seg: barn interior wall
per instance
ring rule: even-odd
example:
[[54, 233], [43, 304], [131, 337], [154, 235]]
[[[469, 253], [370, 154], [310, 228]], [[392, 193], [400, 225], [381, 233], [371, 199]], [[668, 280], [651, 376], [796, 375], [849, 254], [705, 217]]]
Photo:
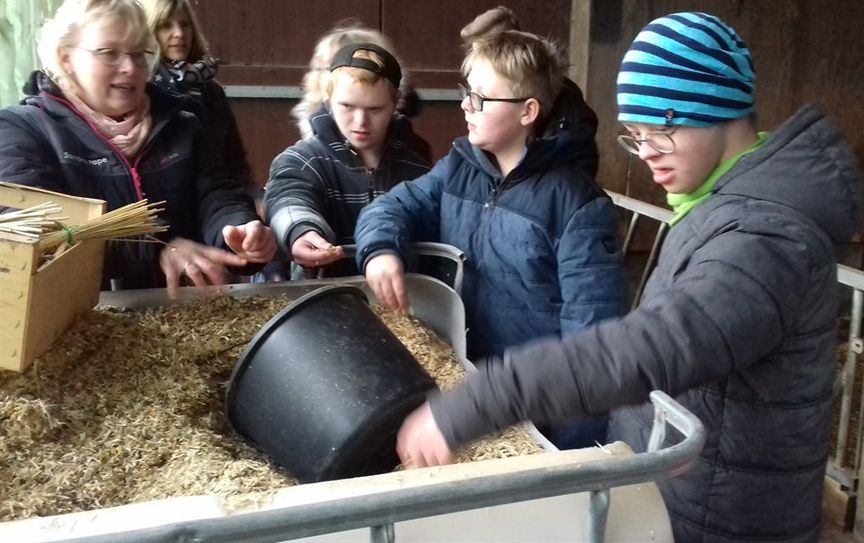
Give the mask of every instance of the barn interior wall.
[[[843, 0], [729, 0], [722, 2], [703, 0], [514, 0], [506, 4], [517, 14], [523, 29], [548, 36], [564, 46], [570, 45], [571, 77], [583, 83], [586, 97], [601, 119], [597, 137], [601, 158], [599, 181], [604, 187], [661, 205], [664, 201], [663, 191], [652, 183], [645, 167], [619, 150], [614, 139], [621, 129], [615, 120], [615, 78], [621, 57], [640, 28], [653, 18], [676, 11], [699, 10], [716, 14], [737, 29], [751, 51], [757, 70], [756, 98], [759, 129], [773, 129], [806, 102], [816, 102], [841, 129], [859, 160], [859, 168], [864, 162], [864, 35], [859, 25], [864, 18], [864, 2]], [[379, 29], [391, 37], [416, 89], [438, 93], [436, 99], [426, 100], [421, 114], [414, 121], [416, 131], [430, 142], [436, 159], [447, 152], [453, 139], [464, 134], [464, 120], [454, 93], [441, 99], [441, 91], [452, 91], [460, 80], [459, 67], [463, 53], [458, 31], [477, 14], [502, 2], [498, 0], [437, 0], [433, 2], [408, 2], [396, 0], [323, 0], [312, 2], [294, 0], [193, 0], [214, 53], [223, 62], [218, 79], [227, 86], [298, 87], [317, 38], [337, 23], [352, 19]], [[299, 137], [290, 114], [296, 98], [232, 98], [232, 102], [258, 183], [264, 184], [272, 158]], [[636, 247], [650, 241], [639, 239]], [[590, 36], [573, 36], [577, 31]]]

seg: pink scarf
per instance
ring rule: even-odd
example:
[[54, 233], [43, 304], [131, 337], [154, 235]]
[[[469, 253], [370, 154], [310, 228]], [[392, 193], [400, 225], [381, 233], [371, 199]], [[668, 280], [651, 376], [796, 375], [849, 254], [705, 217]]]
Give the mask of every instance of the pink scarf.
[[76, 86], [72, 84], [63, 85], [66, 97], [102, 135], [121, 151], [128, 158], [133, 158], [144, 144], [152, 127], [152, 118], [149, 111], [150, 107], [150, 101], [149, 96], [145, 94], [141, 103], [138, 108], [128, 113], [123, 120], [117, 121], [108, 116], [94, 110], [79, 98]]

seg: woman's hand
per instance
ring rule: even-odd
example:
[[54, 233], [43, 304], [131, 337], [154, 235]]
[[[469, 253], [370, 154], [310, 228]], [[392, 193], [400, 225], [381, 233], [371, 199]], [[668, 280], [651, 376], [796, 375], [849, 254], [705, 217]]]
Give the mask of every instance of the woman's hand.
[[397, 452], [404, 468], [417, 468], [454, 463], [453, 454], [438, 426], [432, 414], [428, 401], [416, 410], [405, 419], [397, 435]]
[[271, 229], [258, 220], [253, 220], [243, 225], [237, 226], [224, 226], [222, 233], [226, 243], [234, 253], [250, 262], [263, 263], [271, 261], [276, 253], [277, 247], [275, 237]]
[[170, 298], [175, 299], [180, 295], [178, 289], [181, 285], [184, 277], [193, 285], [197, 287], [226, 284], [231, 278], [225, 266], [243, 267], [248, 263], [245, 259], [228, 251], [204, 245], [182, 238], [175, 238], [162, 251], [160, 255], [160, 266], [166, 278], [166, 284]]
[[343, 259], [345, 255], [343, 247], [333, 245], [324, 238], [317, 231], [310, 230], [299, 237], [294, 243], [292, 247], [292, 258], [296, 263], [308, 268], [316, 268]]
[[407, 314], [410, 306], [405, 284], [402, 260], [398, 256], [391, 254], [381, 254], [370, 259], [366, 264], [365, 273], [367, 282], [381, 305], [386, 308], [401, 314]]

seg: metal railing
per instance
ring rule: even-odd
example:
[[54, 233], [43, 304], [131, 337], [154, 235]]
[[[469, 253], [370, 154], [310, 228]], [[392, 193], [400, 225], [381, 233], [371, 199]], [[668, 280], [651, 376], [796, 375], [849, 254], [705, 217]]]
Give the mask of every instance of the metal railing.
[[644, 216], [657, 223], [657, 229], [648, 258], [635, 291], [631, 308], [635, 308], [641, 299], [645, 285], [656, 262], [662, 245], [669, 228], [669, 222], [674, 214], [670, 211], [612, 191], [606, 191], [615, 205], [631, 212], [632, 213], [623, 245], [623, 254], [628, 255], [638, 224]]
[[[855, 491], [861, 467], [862, 441], [862, 428], [864, 428], [864, 398], [859, 398], [858, 406], [854, 406], [854, 387], [858, 358], [864, 350], [861, 334], [862, 315], [864, 307], [864, 272], [844, 265], [838, 265], [838, 282], [852, 291], [849, 326], [846, 355], [842, 370], [838, 376], [835, 392], [839, 395], [840, 411], [836, 442], [828, 466], [828, 474], [842, 485], [850, 493]], [[845, 455], [852, 427], [852, 412], [857, 408], [856, 440], [854, 457], [850, 459]], [[852, 466], [847, 466], [850, 460]]]
[[[848, 340], [848, 347], [843, 368], [835, 384], [835, 401], [839, 402], [840, 413], [836, 442], [831, 452], [827, 468], [828, 475], [842, 485], [851, 496], [855, 491], [861, 467], [862, 441], [862, 430], [864, 426], [864, 400], [859, 399], [858, 405], [854, 405], [854, 385], [858, 358], [864, 350], [864, 341], [861, 336], [862, 317], [864, 313], [864, 272], [838, 263], [838, 283], [850, 289], [852, 294]], [[647, 261], [643, 268], [632, 306], [637, 306], [642, 296], [647, 279], [656, 264], [660, 248], [668, 230], [673, 212], [612, 191], [607, 192], [615, 205], [632, 213], [624, 243], [625, 256], [629, 251], [638, 225], [644, 218], [657, 223], [657, 229]], [[856, 431], [855, 457], [851, 459], [847, 457], [846, 452], [853, 427]], [[857, 410], [857, 421], [853, 426], [852, 415]]]
[[[585, 461], [578, 456], [578, 451], [567, 451], [524, 457], [519, 469], [500, 470], [484, 473], [479, 465], [503, 461], [492, 460], [425, 470], [440, 470], [427, 483], [415, 486], [403, 484], [396, 476], [407, 477], [407, 473], [368, 477], [380, 490], [370, 494], [355, 495], [239, 515], [188, 521], [139, 530], [66, 540], [66, 543], [157, 543], [172, 542], [221, 543], [276, 542], [369, 527], [371, 543], [395, 543], [394, 523], [480, 508], [581, 492], [591, 492], [585, 540], [594, 543], [603, 542], [610, 499], [609, 488], [653, 481], [676, 472], [693, 461], [702, 449], [705, 441], [704, 427], [696, 417], [663, 392], [655, 391], [650, 395], [655, 411], [649, 450], [644, 453], [611, 457], [603, 460]], [[684, 439], [666, 448], [661, 448], [668, 423], [684, 435]], [[574, 454], [574, 461], [558, 464], [544, 463], [544, 456]]]

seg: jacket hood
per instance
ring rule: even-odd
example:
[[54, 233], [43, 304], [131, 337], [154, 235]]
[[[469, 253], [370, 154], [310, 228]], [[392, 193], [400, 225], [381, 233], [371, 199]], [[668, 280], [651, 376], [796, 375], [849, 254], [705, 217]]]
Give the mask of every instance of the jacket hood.
[[590, 106], [585, 102], [581, 89], [572, 80], [565, 78], [562, 83], [562, 87], [551, 109], [549, 117], [539, 130], [546, 138], [562, 130], [566, 130], [574, 140], [572, 150], [581, 168], [592, 178], [596, 177], [599, 163], [599, 155], [595, 139], [598, 123], [596, 114]]
[[819, 225], [836, 244], [849, 241], [858, 228], [862, 205], [860, 181], [855, 157], [840, 133], [814, 104], [804, 107], [782, 125], [762, 147], [733, 167], [714, 189], [715, 193], [737, 195], [778, 203], [792, 208], [802, 213]]

